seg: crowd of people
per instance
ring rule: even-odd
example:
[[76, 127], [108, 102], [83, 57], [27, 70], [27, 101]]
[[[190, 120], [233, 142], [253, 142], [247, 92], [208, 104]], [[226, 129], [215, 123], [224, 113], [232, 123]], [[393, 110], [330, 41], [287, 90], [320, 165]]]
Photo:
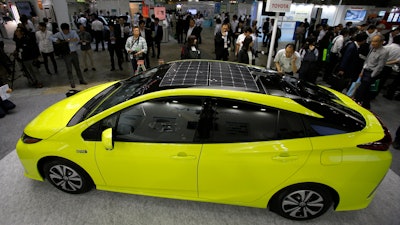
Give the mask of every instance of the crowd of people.
[[[309, 82], [315, 83], [319, 75], [336, 90], [340, 92], [346, 89], [361, 76], [360, 85], [353, 97], [365, 107], [370, 108], [370, 102], [384, 86], [391, 73], [399, 73], [400, 55], [400, 28], [387, 31], [384, 24], [362, 24], [355, 26], [350, 23], [343, 25], [329, 26], [325, 24], [316, 24], [314, 19], [309, 23], [306, 19], [298, 25], [294, 31], [294, 41], [278, 51], [278, 42], [281, 36], [281, 31], [278, 25], [275, 41], [271, 40], [273, 28], [275, 21], [267, 17], [259, 27], [258, 20], [251, 20], [249, 16], [230, 15], [226, 13], [215, 17], [214, 38], [214, 52], [216, 60], [226, 60], [233, 59], [241, 63], [254, 64], [262, 49], [268, 50], [270, 45], [273, 45], [274, 68], [280, 73], [288, 75], [298, 74], [300, 79]], [[144, 18], [141, 14], [136, 14], [131, 21], [129, 14], [118, 17], [111, 21], [105, 26], [96, 14], [85, 13], [75, 17], [75, 24], [79, 31], [72, 30], [68, 24], [61, 24], [60, 30], [54, 29], [45, 17], [36, 27], [28, 17], [23, 15], [16, 31], [14, 39], [16, 46], [15, 53], [26, 66], [27, 70], [33, 75], [34, 85], [39, 88], [43, 86], [37, 77], [37, 59], [41, 54], [46, 72], [50, 75], [59, 73], [55, 54], [54, 43], [68, 41], [69, 53], [61, 56], [66, 66], [68, 79], [71, 87], [75, 87], [72, 68], [73, 65], [80, 84], [87, 84], [82, 72], [79, 57], [83, 60], [83, 72], [90, 70], [97, 71], [93, 57], [94, 52], [109, 50], [110, 71], [123, 70], [123, 62], [130, 62], [135, 74], [141, 69], [150, 67], [150, 56], [159, 59], [162, 51], [161, 42], [163, 38], [163, 27], [158, 19], [153, 15], [149, 18]], [[178, 44], [183, 44], [180, 50], [181, 59], [197, 59], [202, 57], [201, 50], [204, 16], [200, 12], [195, 15], [189, 13], [177, 14], [170, 25], [174, 30], [174, 35]], [[395, 80], [388, 85], [384, 97], [390, 99], [394, 98], [399, 85], [400, 76], [395, 76]], [[373, 94], [369, 87], [378, 80], [377, 89]], [[52, 70], [49, 69], [49, 58], [52, 63]]]

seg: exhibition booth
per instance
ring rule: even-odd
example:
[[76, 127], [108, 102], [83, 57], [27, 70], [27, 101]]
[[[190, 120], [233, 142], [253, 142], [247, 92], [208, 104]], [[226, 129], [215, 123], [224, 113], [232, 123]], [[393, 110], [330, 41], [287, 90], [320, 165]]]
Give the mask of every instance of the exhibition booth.
[[[73, 15], [88, 10], [91, 12], [111, 12], [111, 15], [120, 15], [129, 12], [132, 19], [136, 13], [140, 13], [146, 17], [156, 13], [167, 32], [170, 25], [167, 19], [167, 11], [176, 12], [191, 12], [192, 14], [201, 13], [204, 15], [204, 27], [209, 27], [214, 25], [214, 19], [217, 14], [227, 13], [231, 16], [235, 14], [239, 16], [244, 15], [251, 15], [251, 20], [257, 20], [258, 27], [262, 27], [263, 23], [267, 17], [273, 17], [274, 13], [264, 11], [266, 2], [246, 0], [239, 4], [236, 0], [215, 2], [213, 1], [204, 1], [200, 2], [188, 1], [169, 4], [160, 1], [148, 0], [143, 1], [139, 0], [66, 0], [62, 1], [58, 0], [11, 0], [2, 4], [0, 8], [1, 18], [1, 24], [0, 28], [2, 37], [7, 38], [11, 38], [21, 14], [35, 14], [41, 20], [45, 17], [50, 18], [50, 21], [59, 24], [67, 22], [72, 25]], [[316, 23], [326, 23], [331, 26], [345, 23], [351, 21], [354, 25], [364, 23], [369, 19], [383, 20], [387, 29], [400, 25], [400, 11], [397, 7], [389, 8], [375, 8], [374, 6], [330, 5], [303, 4], [292, 3], [288, 11], [278, 18], [278, 25], [282, 31], [281, 41], [289, 41], [293, 38], [293, 34], [296, 24], [301, 21], [315, 19]]]

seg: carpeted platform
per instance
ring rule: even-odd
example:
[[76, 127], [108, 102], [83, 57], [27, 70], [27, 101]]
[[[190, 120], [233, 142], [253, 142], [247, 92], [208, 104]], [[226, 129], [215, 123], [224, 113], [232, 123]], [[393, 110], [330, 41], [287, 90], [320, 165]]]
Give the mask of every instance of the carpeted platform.
[[88, 193], [80, 195], [72, 195], [64, 193], [54, 188], [47, 182], [33, 181], [23, 176], [23, 169], [18, 159], [16, 152], [14, 150], [0, 161], [0, 225], [23, 225], [27, 224], [38, 225], [63, 225], [69, 224], [74, 225], [87, 224], [100, 225], [125, 224], [134, 225], [138, 224], [143, 225], [194, 225], [198, 224], [217, 225], [247, 225], [267, 224], [271, 225], [298, 224], [338, 225], [349, 224], [359, 225], [363, 224], [370, 225], [399, 225], [398, 215], [400, 211], [400, 197], [399, 193], [400, 183], [400, 177], [390, 171], [379, 188], [377, 195], [371, 204], [367, 209], [357, 211], [341, 212], [328, 211], [326, 215], [311, 221], [303, 222], [290, 221], [266, 210], [262, 209], [216, 204], [176, 200], [107, 192], [94, 190]]

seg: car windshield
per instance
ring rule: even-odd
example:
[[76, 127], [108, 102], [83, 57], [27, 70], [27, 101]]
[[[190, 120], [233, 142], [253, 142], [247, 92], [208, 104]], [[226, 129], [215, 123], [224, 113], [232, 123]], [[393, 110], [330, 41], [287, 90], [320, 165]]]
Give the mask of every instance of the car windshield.
[[91, 117], [105, 110], [121, 103], [128, 100], [143, 94], [147, 92], [148, 90], [158, 86], [159, 81], [162, 79], [162, 75], [165, 74], [165, 70], [169, 67], [167, 66], [163, 66], [159, 67], [156, 67], [141, 74], [130, 78], [126, 80], [120, 81], [121, 85], [105, 98], [97, 106], [93, 108], [86, 118]]
[[103, 111], [130, 99], [148, 92], [157, 88], [160, 80], [165, 72], [169, 67], [169, 63], [165, 65], [148, 70], [140, 74], [121, 81], [109, 87], [98, 94], [85, 104], [74, 116], [70, 121], [67, 126], [72, 126]]

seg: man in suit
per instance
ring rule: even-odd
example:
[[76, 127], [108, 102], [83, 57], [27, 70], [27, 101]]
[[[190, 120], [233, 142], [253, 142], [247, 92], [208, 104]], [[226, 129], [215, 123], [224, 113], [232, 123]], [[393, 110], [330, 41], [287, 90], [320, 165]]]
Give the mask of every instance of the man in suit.
[[152, 28], [147, 26], [149, 25], [145, 23], [147, 22], [143, 20], [140, 20], [139, 22], [139, 26], [140, 36], [144, 38], [146, 40], [147, 48], [147, 52], [143, 54], [146, 68], [150, 68], [149, 51], [151, 48], [154, 56], [153, 38], [152, 35]]
[[187, 40], [190, 35], [195, 35], [197, 39], [200, 37], [201, 29], [197, 26], [195, 26], [195, 20], [192, 18], [190, 18], [189, 25], [189, 27], [186, 34], [185, 44]]
[[227, 61], [229, 56], [229, 52], [228, 49], [230, 46], [230, 39], [228, 30], [229, 28], [228, 24], [223, 24], [221, 27], [221, 31], [217, 32], [217, 33], [215, 36], [215, 48], [216, 60], [222, 60]]
[[130, 35], [130, 28], [128, 24], [126, 24], [126, 21], [124, 16], [122, 16], [118, 18], [118, 23], [115, 27], [115, 31], [120, 33], [120, 39], [117, 39], [118, 43], [117, 42], [117, 47], [121, 49], [119, 50], [124, 53], [126, 63], [127, 62], [129, 62], [128, 55], [126, 51], [125, 50], [125, 44], [127, 39]]
[[157, 50], [157, 59], [161, 58], [160, 57], [160, 44], [162, 40], [163, 36], [163, 28], [160, 24], [159, 26], [159, 19], [157, 18], [155, 18], [154, 23], [154, 42], [156, 46]]
[[[347, 84], [348, 84], [357, 80], [362, 68], [364, 60], [359, 57], [359, 48], [367, 41], [368, 36], [364, 31], [363, 33], [357, 34], [354, 42], [348, 44], [343, 50], [343, 54], [341, 59], [338, 65], [338, 75], [343, 77]], [[341, 87], [333, 85], [333, 89], [341, 92], [345, 87]]]
[[115, 29], [115, 25], [111, 23], [109, 25], [109, 30], [106, 31], [105, 35], [105, 39], [107, 42], [108, 49], [110, 57], [111, 69], [111, 71], [115, 71], [114, 54], [117, 56], [118, 65], [120, 70], [123, 70], [122, 65], [122, 57], [123, 59], [122, 52], [120, 47], [121, 41], [121, 33], [119, 29]]

